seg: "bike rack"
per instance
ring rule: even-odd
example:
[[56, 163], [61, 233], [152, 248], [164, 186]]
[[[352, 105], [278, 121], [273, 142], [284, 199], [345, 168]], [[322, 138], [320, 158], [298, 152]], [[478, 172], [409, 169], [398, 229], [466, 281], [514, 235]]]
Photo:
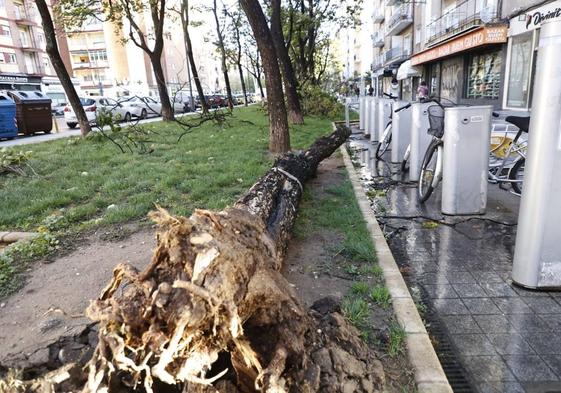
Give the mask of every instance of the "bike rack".
[[370, 141], [372, 142], [376, 142], [379, 140], [378, 137], [378, 124], [377, 120], [378, 106], [378, 100], [380, 100], [376, 97], [371, 97], [370, 116], [371, 122], [370, 120], [369, 126], [370, 126], [368, 130], [370, 135]]
[[364, 131], [365, 127], [365, 101], [366, 97], [365, 96], [361, 96], [360, 98], [359, 96], [359, 129]]
[[418, 181], [419, 179], [422, 162], [426, 151], [432, 139], [431, 135], [429, 135], [427, 131], [429, 127], [428, 115], [427, 108], [432, 105], [437, 105], [434, 103], [423, 103], [417, 102], [412, 104], [411, 113], [411, 138], [409, 164], [409, 179], [413, 181]]
[[378, 124], [378, 141], [381, 141], [385, 128], [387, 124], [390, 120], [390, 116], [392, 104], [392, 100], [384, 98], [378, 98], [378, 113], [377, 111], [378, 119], [377, 117]]
[[484, 214], [487, 202], [490, 132], [493, 106], [458, 106], [445, 109], [442, 185], [442, 213], [449, 215]]
[[[391, 153], [390, 158], [392, 162], [401, 162], [410, 143], [411, 139], [411, 110], [408, 108], [392, 114], [392, 132]], [[408, 104], [406, 101], [397, 101], [393, 106], [393, 110], [400, 108]]]

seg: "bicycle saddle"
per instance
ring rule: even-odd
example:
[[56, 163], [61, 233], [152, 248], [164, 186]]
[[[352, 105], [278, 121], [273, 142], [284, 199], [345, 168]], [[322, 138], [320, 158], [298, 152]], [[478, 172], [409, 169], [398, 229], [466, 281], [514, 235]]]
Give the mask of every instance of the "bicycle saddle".
[[518, 116], [507, 116], [504, 120], [514, 125], [524, 132], [528, 132], [529, 126], [530, 117], [528, 116], [524, 117]]

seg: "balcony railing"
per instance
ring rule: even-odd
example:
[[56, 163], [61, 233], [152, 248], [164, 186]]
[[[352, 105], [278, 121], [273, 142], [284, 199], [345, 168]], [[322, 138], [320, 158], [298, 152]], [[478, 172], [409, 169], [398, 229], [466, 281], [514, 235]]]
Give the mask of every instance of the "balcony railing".
[[390, 19], [386, 23], [386, 35], [390, 36], [398, 34], [413, 23], [411, 4], [403, 4], [395, 10]]
[[384, 36], [382, 32], [380, 31], [376, 31], [372, 36], [373, 41], [373, 45], [376, 47], [383, 47], [385, 43], [384, 40]]
[[385, 0], [385, 5], [388, 6], [393, 6], [398, 4], [402, 1], [400, 0]]
[[390, 64], [398, 62], [403, 61], [410, 57], [411, 53], [410, 48], [396, 47], [390, 49], [384, 53], [385, 61], [386, 64]]
[[434, 21], [429, 24], [427, 30], [427, 45], [432, 45], [468, 30], [486, 23], [497, 21], [500, 17], [499, 11], [495, 0], [488, 1], [486, 6], [483, 7], [480, 0], [466, 0], [458, 5], [453, 9], [447, 12]]
[[373, 22], [376, 23], [380, 23], [384, 21], [385, 17], [384, 9], [383, 8], [375, 11], [373, 15]]
[[382, 68], [384, 64], [384, 56], [382, 55], [375, 55], [372, 64], [372, 71], [376, 71], [378, 69]]
[[102, 60], [98, 60], [100, 61], [80, 62], [74, 62], [71, 66], [75, 69], [79, 69], [98, 68], [105, 68], [109, 67], [109, 65], [108, 61]]

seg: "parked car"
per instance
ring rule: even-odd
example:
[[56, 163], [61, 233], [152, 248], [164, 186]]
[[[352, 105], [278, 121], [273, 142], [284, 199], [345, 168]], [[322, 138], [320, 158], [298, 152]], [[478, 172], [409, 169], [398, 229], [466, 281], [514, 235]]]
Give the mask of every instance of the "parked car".
[[[118, 121], [121, 120], [130, 121], [132, 115], [127, 110], [114, 99], [105, 97], [84, 97], [79, 99], [83, 107], [87, 117], [90, 123], [94, 124], [98, 115], [103, 112], [111, 113], [114, 119]], [[66, 123], [69, 128], [73, 129], [77, 127], [78, 121], [74, 112], [74, 111], [68, 103], [64, 108], [64, 115]]]
[[126, 108], [127, 112], [133, 117], [144, 119], [150, 116], [161, 116], [161, 104], [152, 98], [150, 97], [128, 96], [124, 96], [119, 99], [119, 104], [121, 104], [123, 108]]
[[64, 116], [64, 110], [67, 104], [65, 103], [59, 103], [57, 104], [52, 104], [51, 107], [51, 111], [53, 116]]

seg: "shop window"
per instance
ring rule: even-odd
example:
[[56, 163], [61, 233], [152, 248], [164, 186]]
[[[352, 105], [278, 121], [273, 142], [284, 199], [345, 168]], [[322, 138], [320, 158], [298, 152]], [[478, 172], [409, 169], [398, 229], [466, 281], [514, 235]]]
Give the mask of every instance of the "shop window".
[[466, 98], [475, 99], [481, 98], [484, 99], [499, 99], [501, 72], [501, 65], [502, 61], [500, 51], [495, 51], [487, 53], [471, 55], [469, 60], [466, 89]]
[[510, 58], [507, 97], [507, 101], [506, 106], [510, 108], [526, 108], [528, 105], [531, 69], [533, 52], [532, 47], [533, 32], [529, 32], [512, 37], [512, 42], [510, 52]]

